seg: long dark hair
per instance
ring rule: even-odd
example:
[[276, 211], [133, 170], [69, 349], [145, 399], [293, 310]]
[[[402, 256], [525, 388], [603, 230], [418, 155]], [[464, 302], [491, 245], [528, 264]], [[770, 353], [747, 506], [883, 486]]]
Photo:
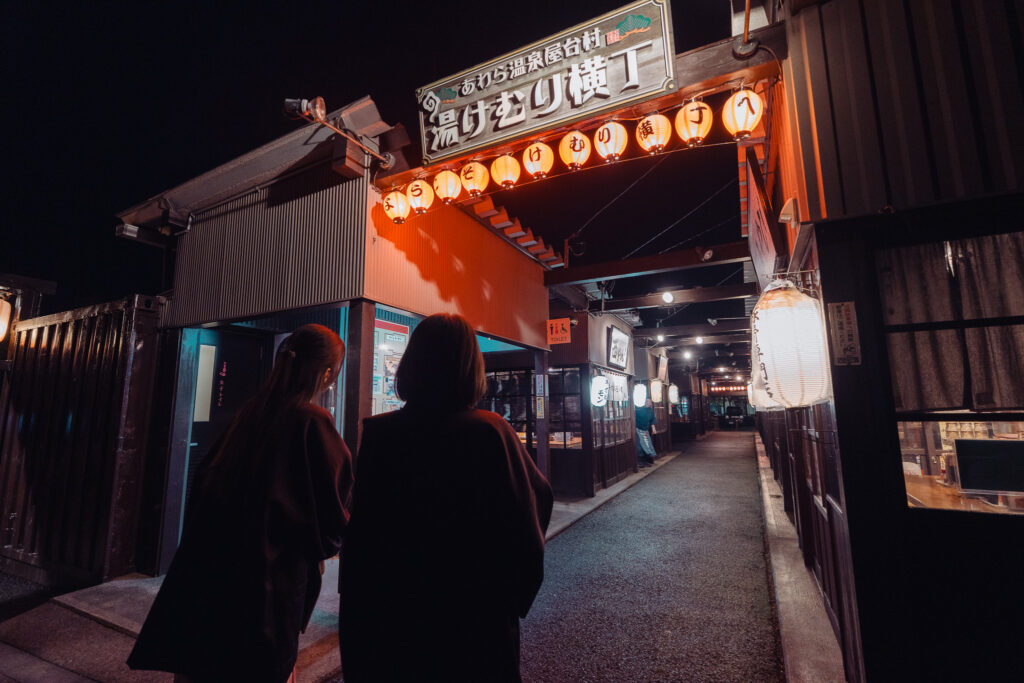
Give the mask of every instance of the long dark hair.
[[464, 317], [443, 313], [429, 316], [419, 323], [414, 330], [396, 373], [396, 393], [413, 408], [435, 411], [452, 411], [474, 406], [486, 391], [484, 362], [473, 329]]
[[327, 327], [316, 324], [300, 326], [279, 345], [271, 374], [255, 396], [248, 401], [233, 419], [218, 449], [213, 453], [207, 467], [206, 488], [223, 488], [229, 482], [238, 478], [247, 469], [246, 456], [259, 452], [259, 446], [275, 421], [311, 400], [336, 381], [345, 352], [345, 345], [338, 335]]

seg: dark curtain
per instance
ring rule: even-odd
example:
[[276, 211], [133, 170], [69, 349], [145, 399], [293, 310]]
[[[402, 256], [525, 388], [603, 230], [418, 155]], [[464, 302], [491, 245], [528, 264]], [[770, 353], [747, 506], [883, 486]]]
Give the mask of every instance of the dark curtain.
[[[878, 251], [876, 259], [885, 325], [899, 325], [999, 318], [1024, 315], [1024, 233], [1019, 232]], [[1013, 409], [1024, 407], [1024, 325], [997, 325], [945, 330], [893, 331], [886, 334], [896, 410]]]

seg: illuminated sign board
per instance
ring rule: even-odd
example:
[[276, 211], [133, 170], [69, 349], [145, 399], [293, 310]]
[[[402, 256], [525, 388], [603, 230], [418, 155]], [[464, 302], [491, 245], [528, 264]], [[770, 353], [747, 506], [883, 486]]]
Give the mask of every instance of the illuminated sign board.
[[417, 90], [424, 163], [435, 163], [527, 136], [536, 131], [556, 128], [676, 90], [671, 12], [668, 0], [643, 0], [629, 5]]

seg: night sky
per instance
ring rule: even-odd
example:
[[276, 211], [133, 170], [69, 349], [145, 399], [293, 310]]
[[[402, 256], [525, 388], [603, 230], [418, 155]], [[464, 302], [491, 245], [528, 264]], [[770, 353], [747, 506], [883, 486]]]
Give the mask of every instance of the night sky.
[[[506, 3], [452, 2], [397, 3], [367, 2], [247, 3], [230, 10], [225, 3], [76, 3], [3, 0], [0, 9], [5, 94], [3, 156], [5, 171], [0, 271], [57, 282], [58, 295], [44, 298], [44, 313], [161, 290], [159, 251], [115, 237], [116, 214], [301, 126], [281, 114], [283, 98], [323, 96], [332, 111], [369, 93], [386, 123], [404, 123], [418, 148], [415, 89], [623, 5], [620, 0], [565, 3], [530, 0]], [[496, 194], [495, 201], [555, 246], [656, 163], [658, 167], [583, 229], [580, 263], [624, 256], [736, 178], [735, 147], [724, 145], [614, 165]], [[740, 238], [736, 182], [636, 255], [654, 254], [678, 243], [707, 245]], [[674, 0], [673, 13], [676, 53], [729, 37], [729, 0]]]

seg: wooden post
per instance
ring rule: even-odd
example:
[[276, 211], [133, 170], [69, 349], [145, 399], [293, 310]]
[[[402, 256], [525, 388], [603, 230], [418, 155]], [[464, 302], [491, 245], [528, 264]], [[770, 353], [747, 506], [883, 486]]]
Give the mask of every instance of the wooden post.
[[367, 300], [355, 300], [349, 305], [346, 345], [344, 396], [343, 437], [354, 457], [358, 451], [363, 419], [371, 415], [372, 409], [372, 379], [373, 369], [375, 304]]
[[[549, 481], [551, 476], [548, 431], [548, 420], [549, 408], [547, 375], [548, 377], [548, 351], [534, 351], [534, 382], [535, 404], [532, 411], [536, 414], [535, 423], [535, 443], [537, 462], [537, 466]], [[537, 411], [537, 406], [542, 407], [542, 411]]]

